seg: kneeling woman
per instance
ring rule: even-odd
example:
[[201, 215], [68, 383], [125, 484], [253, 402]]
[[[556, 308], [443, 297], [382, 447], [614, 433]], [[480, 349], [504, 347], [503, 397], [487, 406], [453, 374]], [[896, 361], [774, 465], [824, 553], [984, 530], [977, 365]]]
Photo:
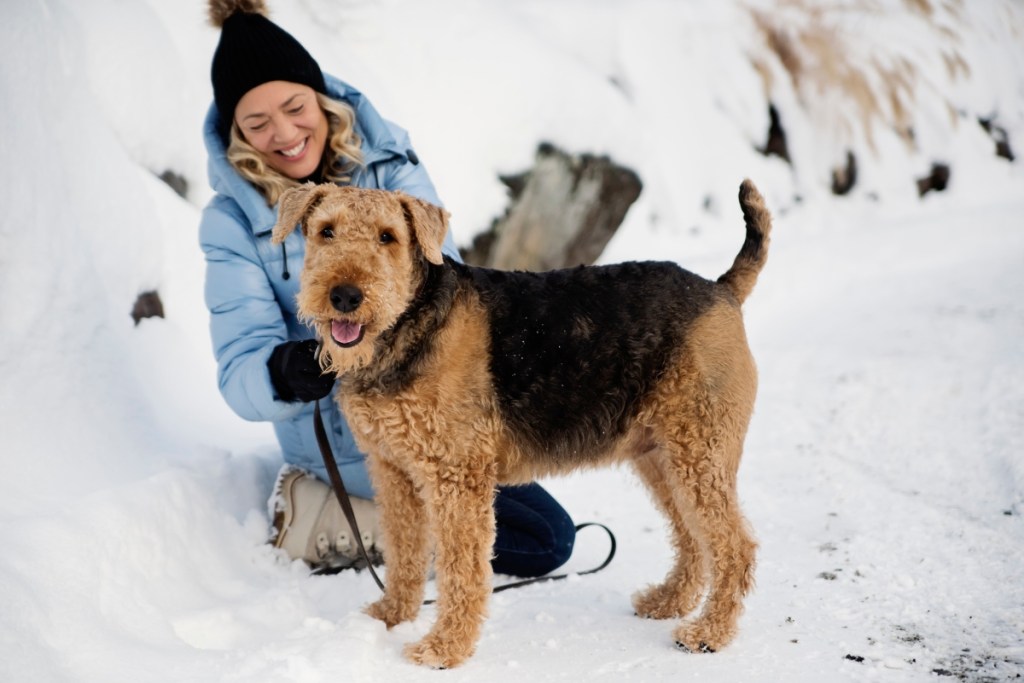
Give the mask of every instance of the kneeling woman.
[[[309, 181], [402, 191], [437, 205], [442, 205], [404, 130], [382, 118], [361, 93], [340, 80], [324, 75], [315, 60], [292, 36], [266, 18], [262, 0], [212, 0], [211, 21], [222, 29], [212, 66], [214, 100], [203, 126], [211, 185], [216, 194], [203, 212], [199, 234], [207, 265], [205, 288], [220, 389], [229, 406], [245, 420], [272, 421], [285, 461], [271, 500], [275, 523], [274, 545], [318, 569], [343, 568], [357, 563], [357, 550], [337, 501], [331, 493], [313, 432], [313, 402], [323, 398], [331, 403], [324, 416], [331, 445], [347, 488], [353, 495], [358, 520], [371, 549], [375, 545], [376, 513], [364, 460], [333, 400], [334, 378], [321, 374], [311, 330], [296, 319], [296, 296], [305, 243], [297, 230], [278, 248], [269, 243], [278, 199], [285, 189]], [[573, 522], [561, 506], [538, 484], [499, 488], [496, 499], [497, 534], [493, 567], [496, 572], [521, 576], [542, 576], [566, 562], [576, 537]], [[443, 249], [448, 256], [460, 258], [450, 234]]]

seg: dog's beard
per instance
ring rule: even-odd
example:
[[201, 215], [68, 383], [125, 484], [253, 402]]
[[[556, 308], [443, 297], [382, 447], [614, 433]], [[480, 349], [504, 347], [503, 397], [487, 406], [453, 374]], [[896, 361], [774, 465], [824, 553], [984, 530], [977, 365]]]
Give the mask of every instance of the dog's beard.
[[334, 339], [332, 332], [332, 322], [328, 321], [317, 325], [318, 333], [323, 342], [320, 358], [321, 364], [325, 371], [329, 371], [340, 377], [344, 374], [365, 367], [371, 363], [374, 353], [373, 334], [364, 326], [360, 333], [363, 337], [357, 344], [350, 346], [343, 346]]

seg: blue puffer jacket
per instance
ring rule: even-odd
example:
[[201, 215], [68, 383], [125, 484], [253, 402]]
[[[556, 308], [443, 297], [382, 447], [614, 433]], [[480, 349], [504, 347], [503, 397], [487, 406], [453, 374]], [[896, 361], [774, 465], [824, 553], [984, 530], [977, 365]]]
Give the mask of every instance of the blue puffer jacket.
[[[209, 181], [216, 194], [203, 211], [200, 226], [200, 241], [206, 260], [205, 300], [211, 315], [210, 327], [220, 390], [230, 407], [242, 418], [254, 421], [272, 421], [286, 461], [327, 478], [313, 432], [313, 404], [276, 401], [266, 364], [274, 346], [286, 341], [313, 338], [313, 331], [297, 320], [295, 301], [304, 254], [304, 240], [299, 230], [291, 233], [283, 245], [272, 246], [269, 237], [276, 218], [276, 207], [269, 207], [260, 193], [227, 162], [225, 145], [217, 130], [218, 112], [212, 104], [203, 127], [208, 156]], [[427, 173], [412, 148], [407, 132], [382, 118], [362, 94], [350, 86], [325, 74], [329, 95], [354, 107], [365, 166], [353, 174], [352, 186], [402, 191], [441, 206]], [[370, 498], [374, 494], [365, 469], [364, 456], [356, 447], [347, 424], [331, 402], [324, 400], [323, 414], [337, 462], [350, 493]], [[457, 249], [449, 232], [444, 245], [445, 253], [458, 259]]]

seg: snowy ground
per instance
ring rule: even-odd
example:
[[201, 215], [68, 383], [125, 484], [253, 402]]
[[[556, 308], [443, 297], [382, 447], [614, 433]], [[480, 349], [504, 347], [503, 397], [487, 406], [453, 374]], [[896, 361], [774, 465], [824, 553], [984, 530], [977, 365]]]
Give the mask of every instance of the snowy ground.
[[[663, 525], [629, 471], [596, 471], [545, 482], [576, 518], [609, 524], [619, 538], [619, 556], [603, 573], [497, 595], [475, 658], [452, 672], [423, 671], [403, 661], [400, 647], [427, 631], [433, 610], [391, 632], [359, 612], [377, 591], [367, 575], [312, 576], [267, 548], [265, 502], [279, 459], [269, 426], [242, 423], [227, 410], [216, 391], [202, 298], [203, 265], [196, 241], [198, 210], [208, 197], [199, 129], [209, 95], [208, 66], [217, 34], [203, 25], [203, 3], [49, 0], [0, 3], [0, 118], [3, 122], [0, 239], [0, 570], [0, 680], [20, 682], [478, 680], [999, 681], [1024, 677], [1024, 172], [998, 157], [972, 116], [997, 113], [1019, 150], [1024, 147], [1024, 53], [1019, 3], [950, 3], [932, 19], [960, 30], [956, 43], [973, 76], [953, 82], [940, 67], [943, 49], [907, 7], [930, 4], [886, 2], [886, 13], [850, 12], [845, 39], [898, 52], [920, 65], [915, 151], [878, 126], [873, 158], [861, 133], [846, 141], [863, 156], [861, 182], [848, 198], [830, 197], [826, 165], [838, 133], [819, 118], [833, 111], [778, 79], [771, 94], [788, 122], [794, 166], [755, 153], [768, 126], [764, 91], [750, 60], [766, 53], [741, 5], [719, 2], [538, 2], [275, 2], [273, 16], [307, 43], [325, 68], [360, 85], [386, 113], [410, 128], [465, 243], [505, 207], [497, 174], [524, 170], [542, 138], [574, 151], [606, 153], [638, 169], [646, 189], [603, 259], [671, 258], [710, 278], [726, 269], [743, 238], [734, 189], [748, 175], [764, 190], [777, 218], [768, 265], [745, 311], [762, 384], [741, 472], [741, 498], [761, 545], [757, 578], [736, 642], [716, 655], [686, 655], [672, 648], [670, 624], [634, 618], [628, 596], [669, 567]], [[918, 199], [912, 180], [939, 159], [954, 168], [950, 189]], [[138, 292], [158, 288], [168, 315], [134, 327], [128, 314]], [[582, 532], [570, 571], [593, 566], [607, 550], [599, 531]], [[170, 168], [190, 181], [188, 200], [180, 199], [153, 176]], [[901, 36], [901, 42], [872, 44], [872, 36]]]

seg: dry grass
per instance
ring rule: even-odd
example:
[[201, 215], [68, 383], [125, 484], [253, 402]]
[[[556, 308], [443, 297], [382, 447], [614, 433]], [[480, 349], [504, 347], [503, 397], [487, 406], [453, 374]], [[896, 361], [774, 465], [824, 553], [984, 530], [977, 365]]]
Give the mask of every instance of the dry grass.
[[[914, 149], [913, 114], [915, 101], [925, 84], [921, 72], [901, 45], [873, 44], [865, 32], [885, 14], [895, 12], [871, 0], [825, 3], [808, 0], [779, 0], [771, 13], [751, 8], [751, 15], [764, 40], [765, 51], [752, 57], [753, 65], [760, 75], [769, 98], [777, 85], [777, 74], [788, 79], [801, 105], [812, 118], [827, 121], [842, 145], [853, 148], [858, 130], [872, 152], [877, 153], [876, 130], [880, 126], [895, 132], [910, 149]], [[919, 55], [926, 59], [938, 57], [944, 63], [950, 81], [970, 77], [970, 67], [958, 48], [959, 38], [951, 25], [962, 25], [963, 0], [948, 0], [938, 3], [927, 0], [903, 0], [903, 11], [916, 17], [922, 24], [939, 36], [940, 55]]]

